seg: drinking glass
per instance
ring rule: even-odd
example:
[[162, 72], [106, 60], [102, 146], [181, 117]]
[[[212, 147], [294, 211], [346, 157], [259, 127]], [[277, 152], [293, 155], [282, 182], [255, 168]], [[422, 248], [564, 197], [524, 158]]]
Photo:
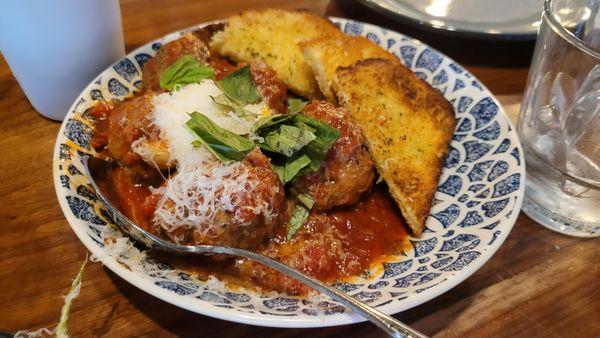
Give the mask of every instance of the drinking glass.
[[31, 103], [38, 112], [51, 119], [62, 120], [71, 104], [88, 83], [106, 67], [124, 57], [124, 45], [119, 4], [118, 0], [0, 0], [0, 50], [20, 85]]
[[600, 237], [600, 17], [599, 12], [600, 0], [546, 0], [526, 90], [521, 108], [518, 130], [525, 152], [527, 171], [526, 189], [523, 210], [533, 219], [551, 229], [569, 235], [583, 237]]

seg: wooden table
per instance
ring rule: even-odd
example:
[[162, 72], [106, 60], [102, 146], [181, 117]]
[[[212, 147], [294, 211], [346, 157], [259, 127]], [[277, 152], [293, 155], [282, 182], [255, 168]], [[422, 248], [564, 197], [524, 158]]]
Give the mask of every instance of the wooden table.
[[[497, 253], [482, 268], [461, 284], [445, 294], [416, 308], [395, 316], [427, 334], [439, 336], [562, 336], [585, 337], [600, 336], [600, 246], [598, 240], [587, 240], [568, 237], [550, 231], [521, 214], [511, 234]], [[60, 124], [41, 117], [30, 105], [4, 60], [0, 56], [0, 227], [0, 330], [9, 331], [56, 326], [63, 299], [87, 251], [69, 227], [58, 205], [53, 187], [51, 165], [54, 142]], [[446, 53], [474, 73], [502, 102], [506, 110], [515, 118], [525, 84], [533, 46], [533, 42], [509, 42], [469, 41], [436, 34], [397, 24], [350, 1], [265, 1], [193, 0], [157, 1], [126, 0], [122, 4], [123, 24], [127, 51], [168, 32], [205, 21], [229, 16], [247, 8], [269, 7], [304, 8], [323, 14], [346, 17], [374, 23], [416, 37]], [[366, 323], [330, 328], [306, 329], [275, 329], [236, 324], [191, 313], [161, 301], [137, 289], [97, 263], [88, 265], [80, 295], [73, 304], [69, 329], [72, 336], [123, 336], [286, 337], [304, 336], [311, 337], [371, 337], [384, 336], [373, 325]]]

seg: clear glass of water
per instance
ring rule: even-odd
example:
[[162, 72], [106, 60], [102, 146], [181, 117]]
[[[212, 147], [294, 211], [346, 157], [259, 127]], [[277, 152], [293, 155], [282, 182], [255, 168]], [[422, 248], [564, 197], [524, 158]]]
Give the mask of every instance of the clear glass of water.
[[525, 150], [527, 173], [526, 197], [522, 208], [531, 218], [551, 229], [569, 235], [583, 237], [600, 237], [600, 10], [600, 0], [546, 0], [524, 99], [521, 107], [518, 131]]

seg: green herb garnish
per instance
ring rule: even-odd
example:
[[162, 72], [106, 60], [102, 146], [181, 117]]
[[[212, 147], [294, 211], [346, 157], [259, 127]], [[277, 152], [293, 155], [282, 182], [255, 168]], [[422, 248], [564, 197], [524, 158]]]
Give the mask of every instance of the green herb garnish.
[[328, 124], [304, 115], [296, 115], [295, 120], [298, 125], [306, 129], [313, 129], [315, 134], [318, 137], [301, 150], [311, 158], [311, 163], [309, 168], [314, 172], [320, 168], [324, 161], [326, 154], [333, 145], [340, 135], [339, 131], [329, 125]]
[[212, 100], [217, 104], [232, 110], [236, 116], [241, 117], [254, 117], [256, 114], [246, 109], [241, 105], [231, 100], [226, 94], [222, 94], [215, 97], [210, 96]]
[[212, 78], [214, 74], [212, 68], [206, 65], [201, 64], [190, 55], [187, 55], [180, 58], [166, 69], [164, 71], [160, 76], [159, 81], [160, 87], [171, 92], [176, 85], [185, 85], [193, 83], [197, 83], [204, 79], [208, 79]]
[[288, 99], [288, 113], [292, 114], [295, 113], [299, 113], [307, 104], [307, 102], [300, 99], [293, 98], [289, 98], [291, 99]]
[[262, 97], [254, 85], [251, 78], [249, 66], [245, 66], [229, 74], [224, 78], [216, 82], [217, 85], [229, 99], [238, 105], [242, 106], [258, 102]]
[[298, 114], [283, 114], [260, 118], [250, 130], [257, 136], [258, 144], [262, 149], [271, 153], [271, 160], [283, 183], [287, 183], [292, 180], [303, 170], [315, 171], [320, 168], [328, 151], [339, 136], [339, 132], [328, 124], [307, 116]]
[[272, 115], [260, 118], [251, 128], [251, 132], [258, 135], [259, 134], [266, 135], [270, 131], [276, 129], [280, 125], [284, 123], [288, 122], [288, 124], [293, 125], [293, 121], [289, 122], [294, 118], [296, 114], [278, 114], [276, 115]]
[[294, 208], [292, 216], [288, 223], [286, 225], [286, 239], [289, 241], [296, 233], [304, 223], [309, 216], [310, 212], [307, 208], [299, 204], [297, 204]]
[[295, 206], [293, 211], [292, 216], [289, 221], [286, 225], [286, 239], [290, 240], [305, 222], [309, 216], [311, 210], [314, 204], [314, 199], [309, 195], [305, 193], [298, 194], [293, 188], [292, 192], [295, 196], [298, 202]]
[[264, 143], [260, 145], [266, 150], [284, 155], [290, 157], [294, 154], [317, 138], [317, 136], [312, 132], [308, 130], [294, 126], [286, 125], [282, 125], [277, 130], [273, 130], [264, 137]]
[[186, 126], [199, 138], [191, 144], [195, 147], [199, 147], [204, 146], [222, 161], [225, 162], [242, 160], [255, 146], [253, 142], [242, 136], [236, 134], [217, 125], [204, 115], [198, 112], [194, 112], [190, 114], [191, 119], [186, 122]]
[[297, 194], [296, 197], [300, 203], [304, 206], [309, 209], [313, 209], [312, 208], [314, 204], [314, 199], [309, 195], [305, 193], [300, 193], [302, 194]]
[[272, 163], [271, 165], [273, 169], [278, 175], [282, 183], [285, 184], [289, 182], [294, 179], [301, 170], [309, 166], [312, 160], [306, 155], [302, 155], [291, 159], [289, 159], [281, 164], [276, 164]]

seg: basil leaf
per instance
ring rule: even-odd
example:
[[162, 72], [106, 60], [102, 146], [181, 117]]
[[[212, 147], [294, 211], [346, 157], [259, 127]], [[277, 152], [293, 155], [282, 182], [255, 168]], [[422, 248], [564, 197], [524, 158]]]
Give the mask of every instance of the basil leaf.
[[311, 160], [307, 155], [303, 155], [293, 160], [286, 162], [284, 170], [285, 175], [285, 179], [284, 184], [294, 179], [300, 171], [311, 164]]
[[221, 80], [216, 82], [217, 86], [223, 91], [225, 95], [238, 104], [243, 106], [244, 105], [258, 102], [262, 97], [254, 85], [251, 78], [249, 66], [245, 66], [231, 73]]
[[234, 102], [230, 99], [224, 94], [215, 97], [211, 96], [211, 98], [215, 103], [233, 111], [236, 116], [241, 117], [255, 116], [255, 114], [249, 111], [242, 106]]
[[297, 194], [296, 197], [300, 203], [308, 209], [311, 210], [314, 204], [314, 199], [309, 195], [305, 193], [300, 193], [302, 194]]
[[[284, 184], [292, 180], [303, 169], [314, 171], [318, 170], [324, 162], [327, 153], [340, 135], [336, 129], [323, 122], [304, 115], [294, 114], [284, 114], [261, 118], [252, 126], [251, 131], [255, 137], [255, 142], [264, 150], [274, 153], [275, 158], [271, 158], [280, 168], [280, 178]], [[277, 154], [288, 157], [277, 161]], [[306, 158], [310, 161], [294, 162], [300, 158]]]
[[262, 136], [266, 135], [270, 131], [275, 129], [279, 126], [293, 119], [296, 114], [278, 114], [274, 115], [262, 117], [251, 127], [251, 132]]
[[294, 208], [292, 216], [288, 223], [286, 225], [286, 239], [289, 241], [296, 233], [305, 222], [308, 218], [310, 213], [308, 209], [298, 203]]
[[163, 72], [160, 76], [159, 81], [160, 87], [171, 92], [176, 85], [185, 85], [193, 83], [197, 83], [204, 79], [211, 79], [214, 74], [212, 68], [206, 65], [204, 65], [195, 60], [192, 56], [187, 55], [180, 58], [167, 68]]
[[289, 157], [317, 138], [315, 134], [309, 131], [296, 127], [297, 126], [282, 125], [280, 128], [267, 134], [264, 139], [266, 144], [270, 149], [266, 149]]
[[285, 180], [285, 165], [281, 166], [282, 165], [277, 165], [273, 163], [271, 163], [271, 167], [273, 171], [277, 174], [279, 178], [282, 183], [283, 184], [287, 183]]
[[340, 135], [339, 131], [332, 127], [326, 123], [304, 115], [296, 115], [294, 119], [299, 126], [305, 125], [315, 130], [314, 134], [318, 137], [301, 150], [311, 159], [311, 163], [308, 169], [315, 171], [319, 169], [324, 162], [326, 154], [333, 145]]
[[292, 114], [297, 113], [298, 113], [309, 103], [300, 99], [293, 98], [289, 98], [291, 99], [288, 99], [288, 113]]
[[311, 160], [307, 155], [302, 155], [295, 158], [287, 159], [281, 164], [272, 163], [272, 168], [278, 175], [281, 181], [284, 185], [294, 179], [299, 172], [304, 168], [310, 165]]
[[196, 147], [204, 146], [223, 162], [234, 161], [240, 161], [255, 147], [254, 143], [246, 138], [236, 134], [228, 130], [221, 128], [204, 115], [198, 112], [194, 112], [190, 114], [191, 119], [186, 122], [186, 125], [199, 139], [191, 144]]

